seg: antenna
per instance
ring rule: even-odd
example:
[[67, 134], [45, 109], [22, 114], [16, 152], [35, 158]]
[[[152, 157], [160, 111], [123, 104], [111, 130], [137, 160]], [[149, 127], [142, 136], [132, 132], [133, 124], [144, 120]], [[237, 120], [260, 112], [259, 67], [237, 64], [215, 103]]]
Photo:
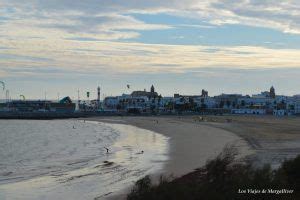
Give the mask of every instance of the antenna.
[[80, 92], [78, 88], [77, 93], [78, 96], [77, 97], [78, 99], [78, 103], [80, 100]]
[[9, 102], [9, 90], [6, 90], [6, 102]]
[[97, 89], [97, 100], [100, 101], [100, 94], [101, 88], [99, 86]]
[[97, 106], [99, 110], [100, 104], [100, 95], [101, 89], [98, 85], [97, 92]]

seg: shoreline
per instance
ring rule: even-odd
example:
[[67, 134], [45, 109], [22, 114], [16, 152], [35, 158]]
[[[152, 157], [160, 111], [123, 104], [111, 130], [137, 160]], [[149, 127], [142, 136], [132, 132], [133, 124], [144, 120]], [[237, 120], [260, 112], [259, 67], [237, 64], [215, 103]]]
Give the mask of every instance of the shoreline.
[[[238, 157], [244, 157], [253, 153], [245, 140], [235, 134], [225, 130], [207, 125], [196, 123], [190, 120], [186, 121], [184, 117], [168, 117], [163, 116], [159, 117], [118, 117], [90, 118], [87, 120], [116, 124], [125, 124], [152, 131], [163, 135], [169, 138], [169, 160], [166, 161], [163, 169], [151, 175], [155, 180], [161, 175], [174, 177], [180, 177], [188, 173], [192, 172], [196, 169], [206, 164], [207, 161], [215, 158], [223, 149], [228, 144], [233, 146], [238, 149], [239, 155]], [[127, 190], [119, 191], [121, 192], [108, 198], [110, 199], [120, 199], [125, 198], [131, 187], [130, 185]]]
[[[121, 124], [133, 126], [130, 132], [137, 135], [130, 142], [137, 143], [136, 139], [140, 136], [139, 132], [133, 130], [140, 128], [160, 135], [165, 137], [169, 147], [169, 151], [165, 154], [160, 155], [168, 157], [167, 160], [154, 159], [150, 159], [154, 167], [158, 162], [162, 164], [162, 168], [148, 172], [155, 182], [160, 175], [173, 178], [179, 178], [194, 171], [216, 157], [222, 151], [225, 146], [230, 145], [238, 149], [238, 159], [254, 161], [258, 164], [262, 165], [266, 163], [271, 164], [274, 168], [286, 159], [292, 158], [300, 153], [300, 118], [285, 118], [241, 116], [150, 116], [144, 117], [117, 116], [111, 117], [103, 116], [78, 119], [73, 120], [81, 120], [111, 124], [112, 127]], [[127, 188], [116, 191], [111, 195], [99, 197], [94, 199], [125, 199], [134, 182], [126, 184]], [[145, 150], [142, 158], [146, 156], [151, 152], [156, 152], [157, 147], [149, 146], [148, 142], [144, 140], [144, 144], [148, 146], [139, 146], [133, 149], [133, 153]], [[127, 148], [127, 141], [117, 147], [120, 149]], [[155, 141], [155, 134], [151, 134], [148, 139]], [[77, 130], [70, 123], [69, 127], [72, 132]], [[87, 177], [92, 178], [92, 175]]]
[[[210, 136], [211, 133], [236, 137], [235, 145], [239, 150], [239, 157], [251, 161], [255, 167], [260, 167], [266, 164], [270, 164], [272, 168], [277, 168], [284, 160], [293, 158], [300, 154], [300, 118], [278, 118], [270, 116], [235, 116], [229, 115], [227, 116], [165, 116], [143, 117], [104, 117], [90, 118], [90, 120], [100, 121], [108, 123], [122, 123], [131, 125], [156, 132], [166, 136], [170, 138], [170, 158], [167, 162], [163, 170], [160, 174], [168, 175], [172, 174], [176, 177], [180, 177], [187, 174], [204, 165], [207, 161], [215, 158], [219, 152], [208, 152], [203, 156], [199, 150], [201, 146], [201, 140], [199, 140], [199, 135]], [[210, 140], [205, 145], [209, 148], [213, 148], [213, 144], [218, 141]], [[202, 156], [203, 160], [197, 159]], [[124, 198], [126, 194], [124, 193], [122, 197]], [[120, 198], [111, 198], [115, 200]]]
[[[0, 197], [11, 199], [49, 199], [94, 199], [98, 197], [102, 199], [115, 194], [126, 186], [131, 184], [150, 173], [154, 173], [162, 168], [163, 163], [167, 158], [166, 154], [168, 147], [167, 142], [167, 138], [159, 134], [130, 125], [112, 124], [96, 122], [72, 120], [41, 121], [37, 122], [33, 121], [11, 121], [6, 127], [9, 133], [13, 131], [15, 127], [19, 127], [26, 130], [20, 134], [12, 135], [7, 142], [9, 144], [19, 137], [18, 149], [21, 149], [18, 157], [9, 164], [10, 159], [1, 161], [7, 161], [7, 166], [1, 165], [0, 177], [3, 181], [0, 185]], [[21, 166], [17, 165], [21, 159], [27, 159], [29, 162], [23, 162]], [[6, 181], [9, 177], [11, 180], [15, 177], [20, 177], [21, 179], [14, 181]], [[139, 154], [141, 146], [145, 153]], [[110, 152], [106, 152], [104, 147], [108, 147]], [[31, 140], [34, 136], [38, 140]], [[21, 126], [16, 126], [16, 123], [23, 125]], [[27, 151], [26, 155], [20, 154]], [[30, 144], [22, 146], [23, 143]], [[6, 155], [1, 154], [4, 159]], [[44, 141], [48, 141], [47, 145]]]
[[[265, 164], [270, 164], [272, 168], [277, 168], [285, 160], [295, 158], [300, 152], [300, 118], [296, 117], [287, 118], [285, 117], [280, 118], [272, 116], [241, 116], [231, 115], [221, 116], [202, 115], [198, 116], [164, 116], [142, 117], [101, 117], [93, 118], [91, 119], [112, 123], [127, 123], [142, 128], [154, 131], [167, 136], [171, 136], [175, 141], [179, 139], [178, 133], [174, 134], [170, 133], [170, 129], [167, 125], [179, 126], [183, 124], [187, 125], [184, 130], [181, 126], [181, 132], [189, 131], [195, 132], [196, 127], [203, 132], [202, 127], [212, 130], [212, 127], [217, 132], [232, 134], [238, 137], [241, 141], [245, 142], [247, 147], [251, 152], [247, 158], [257, 167], [261, 167]], [[194, 137], [195, 133], [189, 133], [188, 137]], [[156, 120], [161, 121], [159, 124], [154, 123]], [[180, 129], [175, 129], [175, 132], [180, 132]], [[166, 123], [164, 126], [161, 124]], [[195, 152], [189, 152], [193, 154]]]

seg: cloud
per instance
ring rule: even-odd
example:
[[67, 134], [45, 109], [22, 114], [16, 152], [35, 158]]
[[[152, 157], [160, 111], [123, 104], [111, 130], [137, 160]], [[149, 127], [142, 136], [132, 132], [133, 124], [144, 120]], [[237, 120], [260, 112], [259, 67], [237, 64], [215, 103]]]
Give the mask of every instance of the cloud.
[[215, 26], [209, 25], [205, 25], [191, 24], [179, 24], [175, 26], [177, 27], [181, 27], [196, 28], [202, 28], [206, 29], [217, 28]]
[[[163, 24], [153, 24], [145, 23], [131, 16], [121, 13], [113, 12], [114, 9], [109, 9], [110, 6], [106, 7], [101, 4], [101, 6], [99, 5], [99, 1], [85, 1], [84, 3], [80, 1], [58, 1], [28, 1], [24, 4], [17, 0], [9, 1], [4, 0], [4, 1], [0, 3], [1, 10], [5, 15], [1, 21], [0, 26], [0, 34], [5, 35], [11, 38], [30, 37], [45, 36], [48, 40], [50, 35], [55, 36], [55, 38], [70, 37], [94, 38], [100, 40], [113, 40], [135, 38], [140, 35], [138, 31], [171, 29], [173, 27]], [[95, 8], [99, 8], [96, 13]]]
[[[287, 33], [300, 34], [300, 2], [293, 0], [282, 1], [272, 0], [261, 1], [259, 0], [239, 0], [235, 1], [229, 0], [184, 0], [172, 0], [166, 1], [154, 0], [150, 1], [132, 0], [117, 0], [113, 1], [99, 0], [87, 0], [83, 1], [79, 0], [29, 0], [25, 2], [21, 0], [1, 0], [0, 6], [5, 14], [5, 22], [9, 18], [16, 20], [22, 18], [39, 21], [41, 25], [45, 27], [63, 29], [68, 31], [84, 33], [88, 32], [101, 33], [101, 31], [132, 30], [148, 30], [172, 28], [167, 25], [161, 24], [147, 24], [129, 15], [133, 13], [153, 14], [162, 13], [190, 18], [195, 18], [213, 25], [236, 24], [240, 24], [252, 26], [258, 26], [270, 28], [282, 31]], [[29, 24], [32, 21], [28, 20], [25, 24]]]
[[74, 32], [78, 33], [82, 32], [89, 33], [103, 33], [116, 31], [121, 30], [158, 30], [167, 29], [171, 28], [170, 26], [158, 24], [147, 24], [130, 16], [126, 16], [117, 14], [96, 14], [98, 15], [89, 16], [85, 15], [73, 16], [68, 18], [70, 23], [62, 23], [58, 20], [52, 23], [45, 24], [41, 27], [50, 28], [55, 28], [65, 30], [69, 32]]
[[291, 33], [300, 34], [300, 2], [291, 0], [287, 1], [267, 0], [268, 1], [252, 0], [242, 0], [238, 1], [222, 0], [223, 1], [218, 1], [212, 4], [212, 6], [214, 9], [223, 11], [224, 19], [216, 19], [212, 20], [213, 24], [217, 20], [219, 24], [226, 23], [230, 24], [235, 23], [243, 24], [253, 26], [258, 26], [270, 28], [279, 30], [284, 32]]
[[[296, 34], [300, 33], [300, 2], [290, 0], [281, 2], [273, 0], [262, 1], [258, 0], [240, 0], [236, 1], [226, 0], [172, 0], [168, 1], [154, 0], [150, 1], [132, 0], [117, 0], [113, 1], [99, 0], [30, 0], [26, 1], [20, 0], [0, 0], [0, 12], [4, 14], [0, 19], [0, 41], [1, 45], [0, 52], [0, 69], [13, 77], [13, 71], [7, 72], [7, 67], [25, 72], [28, 67], [45, 68], [59, 68], [75, 73], [82, 73], [87, 71], [91, 73], [156, 73], [160, 72], [181, 73], [191, 69], [197, 69], [205, 67], [229, 67], [246, 69], [269, 68], [300, 67], [300, 50], [282, 49], [273, 49], [251, 46], [224, 47], [218, 46], [158, 45], [151, 45], [139, 43], [129, 43], [119, 42], [123, 39], [131, 39], [138, 38], [143, 32], [141, 31], [170, 29], [174, 27], [217, 28], [225, 24], [239, 24], [265, 27]], [[164, 14], [190, 19], [196, 19], [205, 25], [190, 24], [176, 24], [170, 25], [162, 23], [148, 23], [135, 17], [134, 13], [139, 13], [151, 15]], [[179, 32], [171, 36], [173, 39], [184, 40], [186, 36]], [[40, 70], [46, 74], [47, 70]]]
[[[272, 49], [254, 46], [239, 46], [233, 47], [227, 46], [167, 45], [117, 42], [107, 41], [88, 41], [56, 39], [55, 42], [42, 39], [32, 39], [15, 42], [16, 41], [4, 41], [3, 45], [10, 47], [7, 49], [0, 50], [0, 54], [10, 59], [0, 59], [0, 70], [4, 71], [10, 76], [14, 76], [14, 71], [10, 69], [17, 69], [18, 73], [22, 71], [26, 72], [29, 67], [39, 69], [39, 76], [42, 72], [47, 77], [47, 70], [56, 69], [61, 69], [64, 73], [68, 72], [74, 74], [95, 74], [99, 73], [108, 75], [115, 74], [158, 73], [184, 73], [191, 70], [196, 70], [204, 68], [212, 68], [216, 67], [223, 68], [246, 69], [256, 69], [293, 68], [300, 68], [300, 50], [294, 49]], [[33, 75], [33, 69], [29, 72]], [[6, 66], [9, 66], [9, 71]]]

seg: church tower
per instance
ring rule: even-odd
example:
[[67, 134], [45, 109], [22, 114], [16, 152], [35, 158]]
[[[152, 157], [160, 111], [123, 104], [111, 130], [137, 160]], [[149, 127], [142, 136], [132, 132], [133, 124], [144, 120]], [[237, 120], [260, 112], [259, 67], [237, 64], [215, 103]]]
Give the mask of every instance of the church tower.
[[275, 98], [275, 90], [273, 86], [270, 88], [270, 96], [271, 98]]
[[152, 85], [150, 90], [152, 94], [153, 93], [155, 92], [155, 89], [153, 85]]

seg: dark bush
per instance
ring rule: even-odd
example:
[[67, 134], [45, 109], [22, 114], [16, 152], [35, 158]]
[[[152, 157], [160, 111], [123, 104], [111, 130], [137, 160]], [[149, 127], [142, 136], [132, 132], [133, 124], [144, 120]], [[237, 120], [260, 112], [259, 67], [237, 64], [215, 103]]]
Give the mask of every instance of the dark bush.
[[[127, 197], [127, 200], [194, 200], [203, 199], [208, 200], [255, 199], [300, 199], [299, 190], [300, 192], [300, 156], [296, 157], [295, 159], [284, 162], [280, 168], [276, 170], [272, 170], [270, 166], [266, 165], [262, 168], [257, 169], [248, 163], [239, 163], [235, 161], [236, 152], [231, 148], [226, 148], [218, 157], [210, 161], [203, 167], [198, 169], [193, 172], [179, 178], [171, 180], [162, 177], [158, 184], [152, 184], [149, 176], [137, 181], [131, 192]], [[293, 190], [293, 193], [286, 194], [282, 189]], [[278, 190], [282, 192], [281, 194], [275, 194]], [[260, 193], [253, 194], [255, 191]]]

